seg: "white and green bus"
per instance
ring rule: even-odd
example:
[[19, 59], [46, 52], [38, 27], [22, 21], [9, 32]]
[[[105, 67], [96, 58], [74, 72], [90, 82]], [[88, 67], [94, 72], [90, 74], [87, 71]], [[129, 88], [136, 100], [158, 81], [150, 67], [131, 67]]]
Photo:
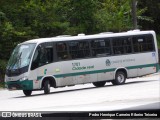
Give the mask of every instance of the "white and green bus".
[[32, 91], [37, 90], [44, 90], [45, 95], [46, 94], [50, 93], [50, 86], [55, 88], [60, 87], [77, 85], [78, 84], [93, 83], [94, 86], [99, 87], [104, 86], [106, 82], [112, 82], [113, 85], [119, 85], [124, 84], [127, 78], [132, 78], [154, 73], [158, 72], [158, 52], [157, 45], [156, 36], [154, 31], [144, 31], [134, 30], [126, 32], [118, 33], [104, 33], [92, 35], [88, 35], [80, 34], [77, 36], [61, 36], [49, 38], [45, 38], [30, 40], [22, 43], [18, 45], [14, 50], [9, 60], [7, 68], [5, 77], [6, 87], [10, 90], [23, 90], [24, 94], [27, 96], [31, 95]]

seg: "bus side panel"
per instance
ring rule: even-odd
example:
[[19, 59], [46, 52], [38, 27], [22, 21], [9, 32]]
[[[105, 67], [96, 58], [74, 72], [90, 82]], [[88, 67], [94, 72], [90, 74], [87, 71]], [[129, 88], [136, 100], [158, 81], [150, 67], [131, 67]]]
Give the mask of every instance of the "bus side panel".
[[98, 81], [99, 81], [113, 80], [114, 78], [114, 74], [113, 76], [115, 68], [114, 67], [112, 63], [112, 57], [104, 57], [102, 58], [96, 58], [96, 68], [98, 71]]
[[133, 72], [137, 70], [138, 73], [137, 76], [141, 76], [153, 73], [157, 72], [156, 71], [156, 67], [157, 63], [156, 58], [156, 53], [154, 52], [151, 52], [147, 53], [133, 54], [132, 57], [133, 55], [135, 59], [135, 63], [130, 65], [130, 66], [127, 67], [129, 71], [129, 77], [137, 77], [133, 75]]
[[156, 34], [153, 30], [152, 32], [153, 37], [154, 41], [154, 43], [156, 54], [155, 52], [156, 56], [155, 55], [156, 59], [156, 62], [159, 63], [160, 62], [159, 59], [158, 52], [158, 48], [157, 41]]
[[62, 86], [73, 85], [77, 84], [77, 82], [75, 78], [73, 72], [72, 74], [72, 69], [71, 65], [72, 65], [70, 61], [62, 61], [53, 63], [54, 65], [54, 67], [52, 67], [52, 70], [55, 71], [54, 75], [56, 79], [57, 85], [58, 86]]
[[156, 72], [155, 69], [156, 71], [156, 69], [152, 67], [148, 67], [146, 68], [139, 68], [138, 71], [138, 76], [141, 76], [149, 74]]
[[83, 59], [81, 60], [75, 60], [71, 62], [72, 71], [75, 75], [75, 78], [77, 82], [77, 84], [82, 84], [86, 83], [95, 82], [97, 81], [97, 75], [96, 70], [95, 72], [96, 67], [94, 59]]
[[[156, 71], [157, 62], [156, 57], [156, 53], [154, 52], [150, 52], [152, 53], [147, 53], [141, 54], [141, 56], [143, 56], [142, 60], [141, 58], [141, 64], [143, 64], [139, 66], [138, 71], [138, 76], [142, 76], [148, 74], [155, 73]], [[138, 56], [136, 57], [140, 58], [140, 55]]]
[[138, 75], [138, 69], [129, 69], [128, 72], [128, 78], [135, 77], [139, 76]]

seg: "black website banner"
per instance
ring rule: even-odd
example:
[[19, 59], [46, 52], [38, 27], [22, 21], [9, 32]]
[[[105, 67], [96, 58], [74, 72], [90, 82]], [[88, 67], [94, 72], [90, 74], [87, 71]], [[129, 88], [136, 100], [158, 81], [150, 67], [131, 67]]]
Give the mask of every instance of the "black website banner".
[[54, 113], [42, 114], [42, 117], [63, 117], [61, 116], [66, 117], [75, 117], [84, 118], [82, 117], [87, 118], [95, 118], [99, 119], [103, 118], [112, 119], [120, 119], [124, 118], [122, 119], [127, 118], [125, 119], [130, 118], [160, 118], [160, 111], [117, 111], [109, 112], [103, 111], [101, 112], [70, 112], [58, 113]]
[[154, 118], [160, 118], [160, 110], [150, 110], [148, 111], [100, 111], [89, 111], [85, 112], [80, 111], [76, 112], [72, 111], [67, 111], [61, 112], [63, 111], [58, 112], [54, 111], [37, 111], [25, 111], [19, 112], [21, 111], [10, 112], [8, 111], [0, 112], [0, 117], [3, 118], [47, 118], [45, 117], [50, 118], [78, 118], [99, 119], [121, 119], [144, 118], [149, 118], [147, 119]]

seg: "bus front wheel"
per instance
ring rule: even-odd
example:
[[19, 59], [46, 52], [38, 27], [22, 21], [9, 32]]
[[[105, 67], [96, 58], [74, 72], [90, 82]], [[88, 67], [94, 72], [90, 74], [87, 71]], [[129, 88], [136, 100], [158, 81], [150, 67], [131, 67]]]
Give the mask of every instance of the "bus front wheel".
[[30, 96], [32, 92], [32, 90], [23, 90], [23, 92], [26, 96]]
[[102, 87], [107, 83], [104, 81], [100, 82], [95, 82], [92, 84], [96, 87]]
[[115, 76], [115, 80], [112, 81], [112, 84], [115, 85], [121, 85], [125, 83], [126, 79], [126, 74], [122, 71], [118, 71]]
[[50, 92], [50, 85], [49, 80], [46, 80], [44, 83], [44, 92], [45, 94], [49, 94]]

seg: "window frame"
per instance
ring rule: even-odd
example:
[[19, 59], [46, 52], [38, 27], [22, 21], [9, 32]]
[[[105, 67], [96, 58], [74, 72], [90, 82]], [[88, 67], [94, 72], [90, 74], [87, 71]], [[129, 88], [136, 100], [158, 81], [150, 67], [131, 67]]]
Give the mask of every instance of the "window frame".
[[[133, 54], [133, 46], [132, 42], [133, 44], [132, 40], [132, 36], [121, 36], [119, 37], [112, 37], [111, 40], [112, 45], [111, 46], [113, 51], [112, 52], [112, 56], [124, 55]], [[118, 46], [118, 45], [115, 46], [113, 45], [114, 39], [117, 39], [122, 40], [122, 45]], [[114, 48], [119, 48], [122, 47], [123, 49], [123, 53], [119, 54], [115, 54], [114, 52]], [[126, 52], [124, 51], [126, 51], [125, 48], [126, 46], [130, 46], [131, 47], [130, 50], [131, 48], [131, 52], [130, 53]], [[123, 44], [125, 39], [126, 40], [127, 40], [130, 39], [130, 45], [129, 44], [125, 45]], [[117, 41], [119, 40], [115, 40]]]
[[[90, 44], [89, 40], [73, 40], [75, 41], [71, 40], [73, 41], [67, 41], [68, 49], [69, 54], [71, 57], [71, 51], [73, 52], [74, 51], [82, 51], [84, 57], [72, 59], [72, 57], [70, 60], [82, 59], [91, 58]], [[72, 42], [78, 42], [78, 48], [79, 48], [80, 43], [79, 45], [80, 41], [81, 43], [86, 42], [88, 46], [87, 50], [85, 47], [85, 49], [83, 48], [84, 49], [71, 50], [70, 52], [70, 48], [69, 43]], [[89, 52], [88, 56], [86, 56], [84, 55], [84, 51], [88, 51]]]
[[[132, 40], [133, 46], [132, 44], [133, 48], [133, 53], [136, 54], [141, 53], [154, 52], [156, 51], [155, 47], [154, 38], [152, 34], [142, 34], [140, 35], [134, 35], [132, 36]], [[151, 41], [152, 44], [151, 44], [153, 48], [153, 50], [145, 51], [141, 51], [135, 52], [134, 47], [133, 38], [136, 37], [134, 38], [138, 37], [136, 38], [140, 37], [141, 37], [141, 36], [145, 38], [145, 42], [146, 41], [146, 37], [149, 36], [152, 38]], [[145, 45], [150, 43], [144, 43], [141, 45], [145, 44]], [[136, 45], [139, 47], [139, 44]]]
[[[55, 54], [54, 51], [55, 53], [54, 46], [54, 42], [43, 42], [45, 43], [41, 43], [38, 45], [37, 46], [35, 49], [33, 57], [31, 62], [31, 66], [30, 70], [34, 70], [45, 65], [53, 63], [55, 60], [55, 56], [54, 58]], [[37, 67], [32, 68], [33, 60], [35, 53], [39, 47], [41, 51], [42, 47], [43, 47], [43, 49], [45, 49], [49, 47], [49, 46], [52, 47], [52, 51], [53, 49], [52, 54], [53, 57], [52, 62], [48, 62], [48, 64], [46, 61], [46, 63], [42, 65], [38, 65]]]
[[[102, 57], [107, 57], [112, 55], [111, 42], [110, 38], [106, 38], [108, 37], [104, 38], [92, 39], [90, 41], [91, 49], [90, 50], [92, 54], [92, 57], [97, 57], [95, 58]], [[107, 40], [109, 43], [109, 45], [107, 46], [101, 47], [102, 50], [105, 51], [104, 53], [99, 53], [94, 56], [93, 55], [93, 50], [96, 50], [101, 49], [97, 47], [93, 48], [92, 43], [92, 42], [96, 40], [99, 41], [103, 40], [105, 43], [105, 45]], [[110, 53], [110, 54], [107, 55], [106, 53], [107, 53], [107, 50], [105, 49], [109, 49]]]
[[[71, 42], [87, 41], [89, 45], [90, 56], [88, 57], [81, 58], [71, 59], [62, 60], [58, 60], [57, 55], [57, 51], [55, 50], [56, 57], [56, 61], [58, 62], [63, 61], [78, 60], [85, 59], [89, 59], [103, 57], [118, 56], [126, 55], [137, 54], [145, 53], [149, 52], [153, 52], [155, 51], [155, 47], [154, 38], [152, 34], [142, 34], [138, 35], [128, 35], [124, 36], [108, 37], [102, 37], [98, 38], [84, 39], [75, 40], [61, 41], [57, 41], [53, 43], [55, 43], [55, 47], [56, 47], [56, 43], [61, 42], [66, 43], [67, 47], [67, 52], [68, 56], [70, 54], [69, 51], [69, 47], [68, 43]], [[152, 51], [138, 52], [134, 52], [133, 39], [133, 37], [138, 36], [136, 37], [143, 36], [147, 36], [150, 35], [152, 36], [152, 43], [154, 50]], [[107, 47], [111, 49], [110, 50], [111, 54], [110, 55], [94, 56], [93, 57], [92, 48], [91, 42], [95, 40], [109, 40], [110, 44], [110, 47]], [[125, 38], [129, 39], [129, 37], [131, 41], [129, 42], [131, 42], [130, 45], [126, 45], [124, 46], [123, 44], [123, 48], [124, 50], [126, 46], [130, 46], [131, 51], [130, 53], [126, 52], [122, 54], [114, 54], [113, 43], [113, 39], [116, 39], [114, 38], [119, 39], [117, 38], [122, 39], [124, 38], [127, 39]], [[105, 48], [107, 48], [106, 46]]]

